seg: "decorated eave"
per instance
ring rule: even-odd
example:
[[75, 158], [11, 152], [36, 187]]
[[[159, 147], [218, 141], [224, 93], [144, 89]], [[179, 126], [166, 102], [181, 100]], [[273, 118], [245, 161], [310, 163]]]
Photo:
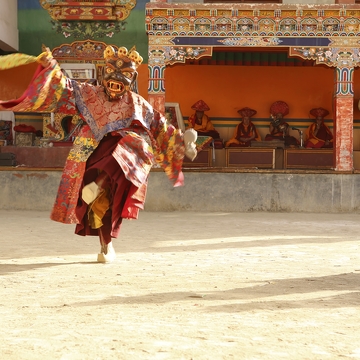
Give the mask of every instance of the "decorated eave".
[[[102, 69], [105, 64], [104, 56], [104, 52], [108, 44], [103, 42], [90, 39], [86, 40], [78, 41], [68, 44], [62, 44], [59, 46], [52, 49], [52, 54], [57, 61], [61, 64], [67, 64], [71, 63], [76, 64], [85, 63], [94, 64], [97, 70], [97, 80], [101, 83], [102, 73]], [[119, 46], [112, 44], [110, 45], [117, 51]]]
[[360, 62], [359, 54], [360, 38], [360, 5], [354, 4], [326, 4], [316, 5], [294, 4], [240, 4], [146, 3], [146, 29], [149, 39], [149, 55], [159, 50], [164, 51], [165, 63], [170, 64], [211, 55], [214, 48], [236, 48], [240, 47], [275, 48], [287, 48], [290, 56], [298, 56], [304, 59], [310, 59], [331, 66], [357, 66]]
[[136, 4], [136, 0], [124, 0], [102, 1], [78, 1], [74, 0], [70, 1], [54, 0], [41, 0], [40, 3], [43, 8], [48, 11], [51, 18], [56, 21], [66, 20], [69, 21], [84, 20], [107, 21], [121, 21], [127, 18]]
[[[52, 49], [52, 53], [55, 58], [61, 63], [75, 62], [84, 62], [99, 63], [103, 64], [105, 62], [104, 57], [104, 52], [108, 44], [102, 42], [89, 39], [88, 40], [76, 41], [70, 44], [62, 44], [59, 46]], [[111, 45], [116, 49], [117, 49], [117, 45]]]

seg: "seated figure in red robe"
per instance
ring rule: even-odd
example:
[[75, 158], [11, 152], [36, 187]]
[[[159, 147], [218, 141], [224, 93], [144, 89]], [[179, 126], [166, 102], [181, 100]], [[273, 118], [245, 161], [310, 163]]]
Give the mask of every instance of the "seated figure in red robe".
[[265, 141], [280, 140], [284, 141], [285, 146], [299, 146], [299, 141], [294, 137], [289, 135], [289, 123], [285, 122], [284, 118], [289, 112], [289, 108], [288, 104], [283, 101], [276, 101], [271, 105], [270, 110], [271, 121], [269, 127], [269, 131], [270, 133], [265, 136]]
[[309, 126], [306, 131], [305, 148], [333, 148], [333, 136], [331, 131], [328, 127], [324, 122], [324, 118], [330, 113], [326, 109], [319, 107], [320, 108], [315, 108], [310, 111], [310, 114], [315, 117], [315, 122]]
[[242, 120], [236, 127], [232, 138], [226, 142], [225, 147], [247, 147], [251, 146], [251, 141], [261, 141], [261, 138], [254, 124], [250, 120], [251, 117], [255, 115], [257, 111], [247, 107], [246, 107], [239, 110], [238, 113], [242, 116]]
[[209, 106], [202, 100], [199, 100], [190, 108], [196, 111], [189, 117], [188, 124], [188, 128], [196, 130], [199, 136], [209, 136], [215, 139], [219, 139], [220, 137], [219, 133], [215, 129], [212, 123], [209, 118], [204, 112], [210, 110]]

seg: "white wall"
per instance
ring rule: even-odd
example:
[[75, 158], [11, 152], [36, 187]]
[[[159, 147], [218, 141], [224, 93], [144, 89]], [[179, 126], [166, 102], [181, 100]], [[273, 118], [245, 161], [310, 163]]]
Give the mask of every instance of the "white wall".
[[19, 47], [18, 27], [17, 14], [17, 0], [1, 0], [0, 3], [0, 49], [7, 51], [18, 51]]
[[[309, 173], [301, 172], [273, 173], [264, 171], [250, 172], [243, 172], [222, 173], [214, 171], [199, 172], [191, 170], [184, 173], [185, 181], [185, 186], [173, 188], [165, 173], [161, 170], [150, 172], [149, 183], [145, 206], [146, 211], [184, 211], [235, 212], [259, 212], [263, 211], [278, 212], [293, 212], [316, 213], [360, 213], [360, 174]], [[47, 170], [41, 171], [23, 167], [0, 171], [0, 181], [1, 187], [0, 210], [19, 210], [50, 211], [54, 203], [60, 180], [62, 170]]]

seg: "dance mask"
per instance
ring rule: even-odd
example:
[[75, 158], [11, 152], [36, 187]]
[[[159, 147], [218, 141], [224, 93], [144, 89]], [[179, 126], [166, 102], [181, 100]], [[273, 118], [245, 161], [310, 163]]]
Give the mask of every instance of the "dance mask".
[[125, 92], [133, 89], [138, 74], [137, 71], [138, 66], [142, 63], [143, 59], [135, 49], [135, 47], [131, 48], [129, 52], [126, 47], [120, 47], [117, 52], [112, 46], [107, 46], [104, 52], [104, 58], [106, 62], [103, 72], [103, 79], [102, 84], [110, 100], [115, 100], [121, 97]]

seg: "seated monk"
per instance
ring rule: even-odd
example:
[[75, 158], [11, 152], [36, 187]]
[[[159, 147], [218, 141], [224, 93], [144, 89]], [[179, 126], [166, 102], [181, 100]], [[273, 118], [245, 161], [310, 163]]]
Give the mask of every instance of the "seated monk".
[[226, 142], [225, 147], [247, 147], [251, 146], [251, 141], [261, 141], [261, 138], [254, 124], [250, 120], [251, 117], [255, 115], [257, 111], [247, 107], [246, 107], [239, 110], [238, 113], [242, 116], [242, 120], [236, 127], [232, 138]]
[[270, 133], [265, 136], [265, 141], [280, 140], [284, 141], [285, 146], [295, 146], [299, 145], [299, 141], [294, 137], [289, 135], [289, 123], [285, 122], [284, 117], [289, 113], [289, 109], [288, 104], [282, 101], [276, 101], [271, 105], [270, 110], [271, 121], [269, 127], [269, 131]]
[[198, 136], [208, 136], [214, 139], [219, 139], [220, 137], [219, 133], [215, 129], [213, 125], [208, 117], [204, 112], [210, 110], [208, 106], [203, 100], [199, 100], [190, 108], [196, 111], [190, 116], [188, 122], [188, 129], [192, 128], [198, 132]]
[[306, 131], [305, 148], [333, 148], [333, 136], [331, 131], [328, 126], [324, 124], [324, 119], [329, 113], [327, 110], [320, 107], [321, 108], [314, 108], [309, 113], [315, 117], [315, 122], [309, 126]]

